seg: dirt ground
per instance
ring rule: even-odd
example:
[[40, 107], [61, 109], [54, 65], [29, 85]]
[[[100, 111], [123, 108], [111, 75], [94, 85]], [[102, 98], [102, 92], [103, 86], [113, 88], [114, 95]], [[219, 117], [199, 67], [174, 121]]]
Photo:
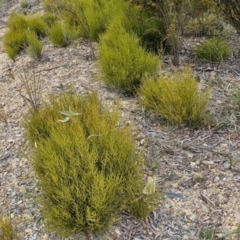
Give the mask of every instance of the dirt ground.
[[[234, 234], [240, 222], [240, 131], [239, 114], [234, 106], [233, 95], [240, 84], [240, 78], [239, 37], [235, 34], [231, 35], [232, 57], [218, 65], [197, 60], [193, 55], [192, 47], [198, 42], [200, 38], [189, 38], [183, 39], [183, 46], [180, 56], [182, 66], [190, 63], [202, 90], [211, 86], [211, 96], [209, 108], [216, 124], [205, 128], [196, 130], [185, 127], [178, 127], [168, 124], [155, 115], [146, 113], [139, 104], [137, 98], [129, 97], [109, 88], [95, 79], [98, 73], [95, 61], [91, 57], [91, 51], [90, 46], [81, 40], [64, 49], [54, 47], [48, 40], [44, 40], [43, 56], [40, 60], [34, 61], [23, 52], [18, 56], [14, 62], [10, 60], [4, 51], [2, 43], [0, 43], [0, 110], [0, 213], [9, 215], [17, 226], [19, 239], [37, 239], [48, 240], [59, 239], [56, 234], [47, 232], [44, 227], [44, 222], [39, 212], [39, 206], [36, 200], [36, 196], [38, 191], [36, 179], [29, 160], [30, 152], [24, 139], [23, 119], [28, 110], [27, 95], [21, 75], [27, 68], [31, 78], [32, 64], [40, 80], [42, 97], [46, 99], [48, 95], [63, 92], [71, 85], [79, 94], [93, 90], [97, 91], [103, 102], [107, 105], [116, 99], [120, 99], [122, 103], [122, 118], [132, 126], [133, 136], [139, 149], [145, 149], [145, 165], [144, 169], [147, 175], [157, 174], [157, 185], [164, 193], [163, 198], [159, 200], [159, 206], [145, 221], [137, 221], [126, 213], [104, 236], [92, 236], [93, 239], [123, 240], [157, 239], [170, 240], [179, 239], [189, 240], [200, 239], [210, 239], [211, 231], [214, 229], [215, 239], [240, 239], [240, 235]], [[6, 24], [9, 14], [13, 11], [22, 11], [19, 1], [5, 1], [0, 8], [0, 37], [2, 38], [6, 29]], [[171, 56], [163, 56], [163, 71], [169, 71], [171, 64]], [[38, 1], [31, 1], [29, 12], [41, 11]], [[67, 239], [80, 239], [77, 235]]]

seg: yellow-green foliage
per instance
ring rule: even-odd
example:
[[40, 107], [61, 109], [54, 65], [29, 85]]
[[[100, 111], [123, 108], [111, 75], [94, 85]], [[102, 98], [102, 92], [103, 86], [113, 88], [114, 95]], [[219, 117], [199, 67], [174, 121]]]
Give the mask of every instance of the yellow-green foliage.
[[193, 125], [195, 126], [203, 123], [205, 119], [206, 107], [208, 102], [209, 96], [209, 91], [205, 92], [199, 92], [197, 83], [189, 70], [186, 69], [182, 72], [177, 72], [175, 71], [172, 75], [162, 76], [160, 78], [156, 79], [151, 78], [144, 81], [139, 91], [140, 99], [142, 105], [153, 112], [154, 112], [173, 123], [178, 125], [183, 124]]
[[151, 75], [155, 74], [160, 63], [158, 57], [151, 55], [153, 54], [148, 53], [140, 46], [138, 37], [134, 34], [125, 30], [120, 21], [114, 21], [109, 27], [106, 33], [101, 37], [100, 44], [100, 51], [99, 68], [100, 66], [103, 81], [110, 85], [113, 85], [127, 93], [134, 93], [141, 83], [143, 77], [147, 74]]
[[[46, 27], [40, 15], [28, 16], [26, 16], [22, 14], [12, 14], [8, 22], [8, 29], [4, 36], [4, 40], [3, 41], [5, 50], [8, 55], [11, 59], [15, 59], [16, 55], [22, 50], [26, 48], [29, 44], [30, 46], [31, 52], [39, 53], [40, 52], [41, 44], [37, 39], [37, 38], [44, 37], [46, 33]], [[32, 35], [36, 36], [34, 42]], [[33, 52], [32, 49], [36, 49]]]
[[26, 31], [20, 30], [15, 30], [9, 29], [5, 34], [3, 42], [4, 47], [6, 52], [10, 58], [14, 60], [16, 56], [19, 52], [25, 48], [26, 48], [27, 44]]
[[9, 217], [6, 217], [0, 216], [0, 240], [15, 240], [16, 238], [16, 230], [14, 226], [13, 226]]
[[57, 46], [62, 47], [66, 47], [75, 39], [79, 36], [79, 34], [78, 29], [74, 26], [70, 26], [70, 25], [59, 22], [55, 22], [51, 28], [49, 30], [49, 38], [51, 42]]
[[207, 60], [211, 61], [218, 62], [225, 59], [229, 57], [231, 52], [230, 47], [225, 39], [224, 39], [220, 37], [215, 37], [208, 40], [207, 40], [196, 48], [195, 52], [196, 52], [197, 57]]
[[38, 38], [36, 34], [33, 32], [29, 32], [29, 34], [27, 36], [27, 40], [28, 44], [27, 53], [33, 58], [40, 58], [42, 53], [43, 44], [42, 43]]
[[151, 199], [143, 194], [142, 155], [136, 153], [135, 144], [130, 135], [130, 129], [123, 124], [119, 127], [119, 112], [113, 108], [111, 112], [104, 109], [95, 93], [82, 96], [71, 94], [65, 94], [61, 96], [51, 98], [51, 102], [37, 111], [32, 111], [26, 122], [27, 137], [33, 148], [33, 166], [40, 181], [42, 213], [46, 219], [48, 227], [63, 236], [67, 236], [77, 233], [98, 233], [107, 230], [110, 225], [117, 220], [122, 210], [130, 210], [138, 217], [145, 218], [155, 206], [157, 194], [152, 194]]

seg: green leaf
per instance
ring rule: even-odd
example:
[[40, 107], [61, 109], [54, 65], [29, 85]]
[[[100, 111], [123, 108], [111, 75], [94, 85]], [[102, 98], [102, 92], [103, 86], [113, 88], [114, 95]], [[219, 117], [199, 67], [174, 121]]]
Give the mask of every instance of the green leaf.
[[80, 114], [75, 112], [69, 111], [59, 111], [62, 115], [69, 116], [76, 116]]

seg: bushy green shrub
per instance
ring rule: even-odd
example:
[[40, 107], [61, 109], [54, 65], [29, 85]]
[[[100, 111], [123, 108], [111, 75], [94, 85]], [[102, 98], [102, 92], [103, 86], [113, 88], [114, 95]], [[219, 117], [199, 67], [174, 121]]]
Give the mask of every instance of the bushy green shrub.
[[66, 94], [51, 98], [50, 103], [37, 111], [32, 111], [28, 117], [25, 126], [27, 133], [27, 138], [33, 148], [33, 166], [40, 181], [42, 213], [45, 218], [48, 227], [63, 236], [79, 233], [84, 233], [88, 240], [89, 233], [100, 233], [108, 229], [111, 224], [117, 220], [122, 210], [130, 210], [137, 217], [143, 218], [147, 216], [156, 204], [158, 194], [144, 195], [143, 190], [142, 154], [137, 154], [134, 141], [130, 138], [130, 129], [123, 124], [119, 127], [119, 112], [114, 108], [110, 112], [103, 107], [95, 93], [82, 96], [71, 94]]
[[5, 34], [3, 42], [4, 47], [5, 51], [12, 60], [14, 60], [17, 54], [22, 50], [26, 48], [27, 44], [26, 31], [20, 30], [15, 30], [9, 29]]
[[139, 91], [140, 100], [141, 104], [149, 110], [158, 114], [162, 117], [171, 122], [178, 125], [185, 124], [195, 126], [203, 124], [206, 119], [206, 107], [208, 102], [209, 96], [209, 91], [205, 92], [199, 92], [197, 83], [192, 74], [189, 70], [186, 69], [182, 72], [177, 72], [175, 71], [172, 75], [162, 76], [160, 78], [156, 79], [151, 78], [144, 81]]
[[[46, 26], [40, 15], [26, 16], [22, 14], [17, 14], [15, 13], [10, 16], [8, 23], [8, 29], [4, 36], [4, 47], [6, 52], [10, 58], [14, 60], [17, 54], [22, 50], [28, 47], [29, 43], [31, 43], [29, 47], [31, 53], [35, 52], [39, 57], [40, 50], [42, 45], [38, 39], [38, 38], [46, 36]], [[35, 44], [33, 47], [33, 42]], [[36, 56], [35, 54], [32, 55]]]
[[147, 52], [140, 46], [138, 37], [134, 34], [125, 30], [120, 21], [114, 21], [109, 27], [106, 33], [101, 37], [100, 44], [100, 53], [99, 66], [101, 70], [102, 78], [104, 82], [110, 85], [113, 85], [127, 93], [134, 93], [141, 83], [143, 77], [147, 74], [151, 75], [156, 73], [158, 67], [160, 62], [158, 58]]
[[220, 37], [215, 37], [206, 41], [200, 45], [196, 47], [195, 51], [197, 56], [198, 57], [207, 60], [216, 62], [220, 62], [220, 61], [225, 59], [229, 57], [231, 52], [230, 47], [226, 40]]
[[49, 30], [49, 38], [52, 43], [57, 46], [62, 47], [66, 47], [71, 44], [72, 41], [77, 38], [79, 34], [78, 29], [73, 26], [71, 26], [66, 23], [67, 24], [60, 22], [55, 22], [51, 28]]

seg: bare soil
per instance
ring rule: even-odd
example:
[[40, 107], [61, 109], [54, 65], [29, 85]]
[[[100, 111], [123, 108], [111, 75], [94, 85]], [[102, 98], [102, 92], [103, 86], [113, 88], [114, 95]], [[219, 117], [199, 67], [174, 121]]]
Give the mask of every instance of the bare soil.
[[[231, 38], [232, 54], [230, 58], [219, 65], [200, 61], [195, 58], [192, 50], [194, 45], [199, 42], [199, 38], [188, 38], [183, 40], [183, 49], [180, 54], [181, 66], [191, 64], [201, 88], [211, 87], [212, 91], [209, 108], [215, 122], [214, 126], [197, 129], [191, 129], [184, 126], [177, 127], [165, 122], [153, 114], [146, 113], [139, 104], [137, 98], [126, 96], [96, 80], [98, 73], [96, 62], [92, 59], [90, 46], [81, 40], [64, 49], [54, 47], [46, 38], [45, 42], [43, 56], [39, 61], [35, 61], [28, 57], [25, 52], [21, 53], [14, 62], [9, 59], [0, 43], [0, 166], [0, 213], [9, 215], [17, 226], [19, 239], [39, 239], [46, 240], [60, 239], [56, 234], [47, 232], [44, 227], [44, 222], [39, 212], [39, 207], [36, 198], [38, 192], [37, 181], [31, 166], [30, 151], [25, 143], [23, 123], [24, 117], [28, 110], [27, 94], [21, 76], [23, 70], [34, 64], [34, 68], [41, 80], [41, 95], [45, 99], [51, 94], [57, 94], [67, 90], [70, 85], [77, 93], [82, 94], [88, 91], [96, 90], [106, 106], [116, 99], [120, 99], [122, 103], [122, 118], [132, 125], [132, 133], [139, 149], [145, 149], [145, 165], [144, 169], [147, 175], [157, 174], [157, 185], [164, 192], [163, 198], [159, 200], [159, 206], [147, 219], [140, 221], [133, 219], [127, 212], [103, 237], [92, 236], [93, 239], [123, 240], [158, 239], [182, 239], [186, 240], [203, 239], [212, 239], [202, 236], [203, 232], [207, 235], [207, 229], [215, 230], [215, 239], [240, 239], [239, 235], [233, 233], [237, 228], [240, 222], [240, 131], [239, 114], [232, 98], [240, 84], [239, 36], [233, 34]], [[22, 11], [19, 1], [5, 1], [0, 9], [0, 36], [3, 37], [8, 17], [12, 11]], [[171, 56], [165, 56], [163, 60], [164, 65], [163, 71], [171, 70]], [[29, 12], [42, 11], [37, 1], [31, 1]], [[78, 235], [67, 239], [81, 239]], [[96, 51], [98, 44], [94, 44]]]

